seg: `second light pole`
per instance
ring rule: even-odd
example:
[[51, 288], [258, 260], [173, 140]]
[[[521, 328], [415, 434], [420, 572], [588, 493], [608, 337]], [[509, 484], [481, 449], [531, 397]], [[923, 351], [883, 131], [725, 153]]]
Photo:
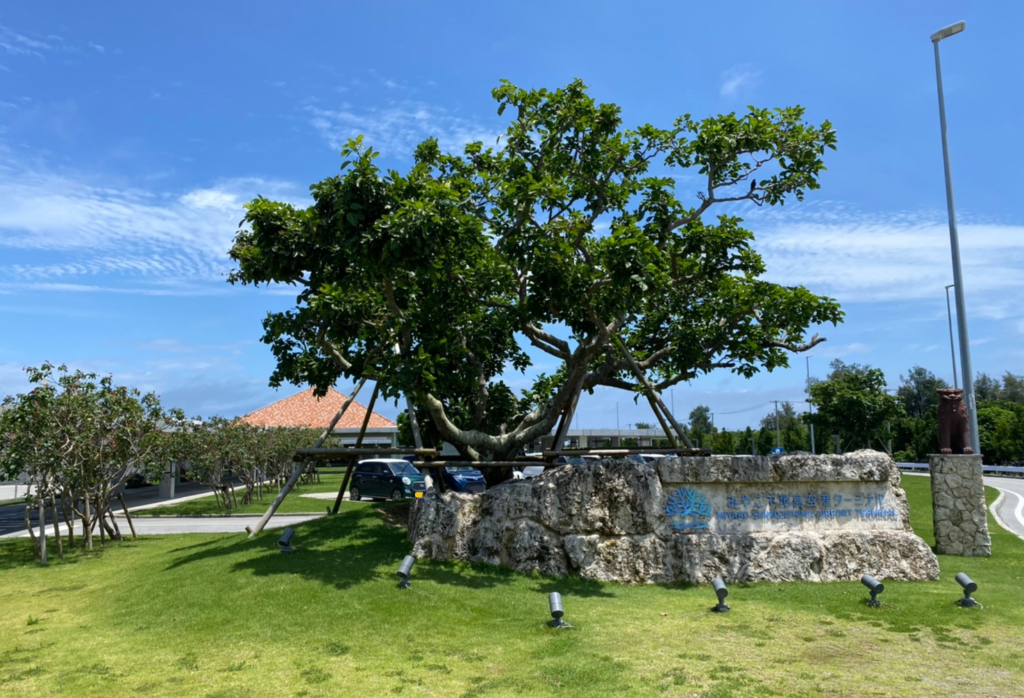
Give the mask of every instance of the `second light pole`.
[[953, 284], [945, 285], [947, 304], [947, 311], [949, 326], [952, 364], [954, 384], [954, 388], [959, 388], [958, 384], [956, 364], [952, 318], [949, 296], [949, 289], [955, 286]]

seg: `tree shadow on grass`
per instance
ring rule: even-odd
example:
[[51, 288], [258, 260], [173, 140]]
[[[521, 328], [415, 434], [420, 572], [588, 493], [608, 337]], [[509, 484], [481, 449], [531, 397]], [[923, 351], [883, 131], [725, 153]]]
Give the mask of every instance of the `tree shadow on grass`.
[[[231, 562], [231, 571], [248, 572], [259, 576], [279, 574], [297, 575], [342, 589], [370, 580], [393, 579], [403, 557], [411, 551], [406, 529], [387, 524], [390, 517], [380, 511], [394, 505], [379, 504], [341, 512], [337, 515], [316, 519], [292, 526], [295, 532], [292, 540], [293, 554], [281, 554], [278, 545], [281, 531], [266, 531], [254, 539], [233, 537], [172, 549], [173, 561], [165, 568], [169, 570], [218, 559], [242, 558]], [[413, 571], [418, 580], [473, 589], [482, 589], [515, 583], [525, 576], [509, 568], [457, 561], [447, 562], [422, 560]], [[602, 583], [573, 577], [562, 579], [536, 577], [541, 588], [581, 596], [615, 597]]]
[[430, 581], [440, 585], [454, 585], [469, 589], [487, 589], [502, 585], [514, 584], [523, 579], [531, 579], [536, 582], [535, 590], [544, 593], [556, 591], [582, 597], [599, 597], [614, 598], [616, 595], [610, 591], [611, 585], [596, 581], [583, 579], [573, 576], [562, 578], [545, 577], [534, 574], [516, 572], [511, 568], [483, 563], [450, 562], [425, 560], [416, 568], [415, 575], [418, 580]]
[[376, 520], [377, 514], [371, 509], [361, 508], [291, 526], [295, 532], [291, 543], [294, 553], [282, 554], [278, 546], [281, 530], [266, 531], [252, 539], [245, 537], [216, 541], [210, 546], [177, 556], [168, 566], [168, 570], [217, 559], [231, 561], [231, 571], [249, 572], [258, 576], [280, 574], [297, 575], [342, 589], [380, 576], [377, 570], [383, 564], [394, 563], [396, 568], [402, 556], [408, 553], [409, 543], [403, 531], [385, 526]]

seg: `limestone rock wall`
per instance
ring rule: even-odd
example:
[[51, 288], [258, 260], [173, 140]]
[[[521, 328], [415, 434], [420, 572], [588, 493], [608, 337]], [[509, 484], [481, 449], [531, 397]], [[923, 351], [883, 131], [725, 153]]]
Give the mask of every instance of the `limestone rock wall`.
[[[445, 560], [456, 559], [507, 566], [519, 571], [629, 583], [707, 582], [719, 575], [729, 581], [854, 580], [866, 572], [883, 579], [937, 579], [939, 569], [933, 552], [910, 528], [908, 510], [897, 467], [886, 454], [865, 451], [839, 456], [790, 455], [774, 458], [738, 456], [663, 459], [651, 465], [611, 459], [549, 469], [542, 477], [526, 481], [510, 481], [479, 495], [429, 492], [414, 504], [409, 517], [414, 556]], [[801, 494], [800, 507], [790, 500], [790, 492]], [[680, 514], [679, 503], [696, 504]]]
[[930, 460], [931, 484], [933, 499], [933, 518], [937, 552], [944, 554], [968, 556], [991, 556], [991, 540], [987, 525], [987, 508], [985, 500], [981, 455], [931, 455]]

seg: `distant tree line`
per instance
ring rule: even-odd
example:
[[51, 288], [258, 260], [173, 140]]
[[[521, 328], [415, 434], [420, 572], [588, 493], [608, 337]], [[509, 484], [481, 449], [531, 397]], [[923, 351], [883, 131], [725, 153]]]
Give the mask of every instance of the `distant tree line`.
[[[787, 451], [810, 451], [810, 425], [814, 425], [815, 453], [839, 453], [862, 448], [872, 448], [890, 453], [898, 461], [921, 462], [938, 450], [937, 414], [939, 401], [937, 390], [950, 386], [922, 366], [914, 366], [900, 378], [900, 387], [893, 393], [887, 389], [883, 371], [870, 366], [834, 360], [828, 378], [811, 381], [808, 399], [814, 410], [797, 413], [791, 402], [780, 402], [777, 408], [762, 418], [758, 427], [730, 431], [713, 427], [708, 406], [699, 405], [691, 411], [687, 425], [690, 439], [717, 454], [747, 454], [768, 455], [777, 444]], [[985, 464], [1006, 464], [1024, 461], [1024, 376], [1007, 372], [999, 379], [980, 372], [975, 381], [980, 441]]]

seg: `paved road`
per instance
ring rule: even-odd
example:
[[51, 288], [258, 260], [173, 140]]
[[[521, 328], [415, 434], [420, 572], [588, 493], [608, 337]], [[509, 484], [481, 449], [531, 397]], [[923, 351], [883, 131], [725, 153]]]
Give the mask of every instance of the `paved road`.
[[1017, 478], [995, 477], [985, 476], [984, 480], [986, 485], [999, 489], [1003, 494], [994, 507], [994, 512], [999, 520], [1009, 529], [1019, 537], [1024, 538], [1024, 478]]
[[[212, 495], [208, 487], [194, 483], [179, 483], [176, 488], [176, 500], [161, 500], [159, 496], [159, 488], [155, 486], [126, 490], [125, 495], [126, 502], [131, 510], [149, 505], [160, 505], [204, 495]], [[19, 531], [25, 532], [24, 514], [25, 505], [21, 503], [0, 506], [0, 537]], [[30, 518], [34, 527], [38, 527], [38, 518], [37, 511], [33, 509], [30, 513]], [[48, 530], [52, 533], [52, 528], [48, 522]], [[118, 502], [115, 509], [120, 507]]]

